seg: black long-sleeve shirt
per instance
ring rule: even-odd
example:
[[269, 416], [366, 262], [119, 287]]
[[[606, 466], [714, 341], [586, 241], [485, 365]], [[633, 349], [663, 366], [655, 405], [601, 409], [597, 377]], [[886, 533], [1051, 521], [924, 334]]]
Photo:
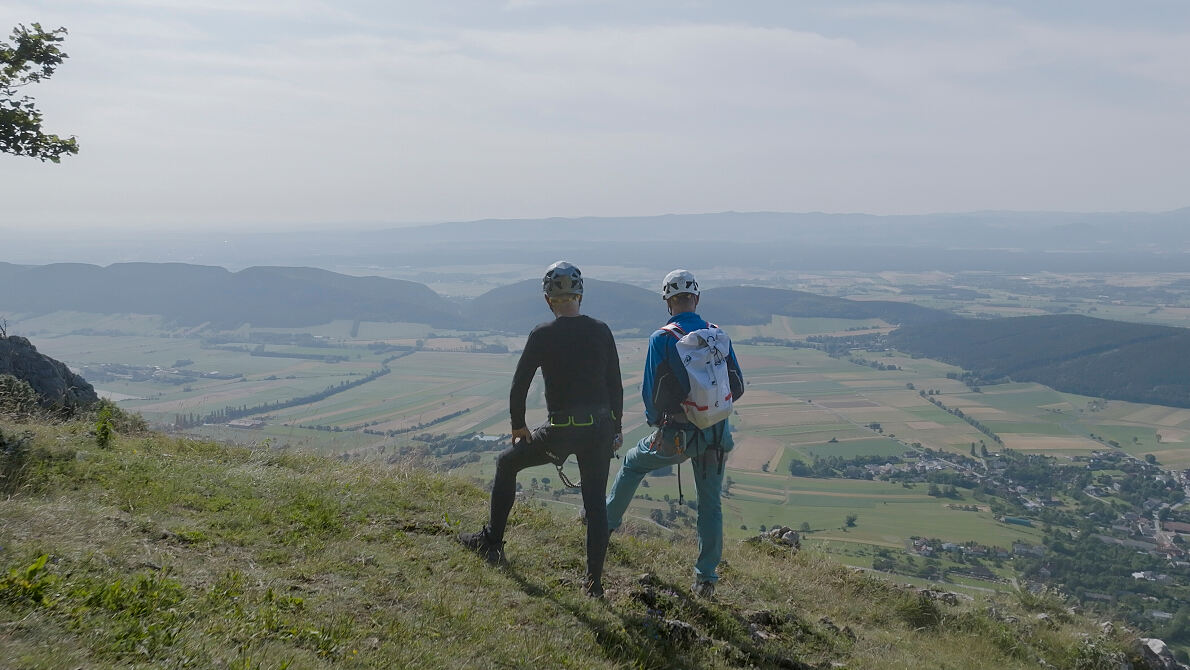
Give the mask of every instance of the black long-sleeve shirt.
[[544, 377], [546, 402], [549, 413], [559, 415], [576, 414], [582, 416], [604, 409], [612, 411], [618, 432], [621, 425], [623, 408], [623, 391], [618, 355], [611, 331], [605, 323], [584, 315], [560, 318], [537, 326], [529, 335], [514, 374], [509, 401], [512, 429], [525, 428], [526, 396], [536, 370], [540, 368]]

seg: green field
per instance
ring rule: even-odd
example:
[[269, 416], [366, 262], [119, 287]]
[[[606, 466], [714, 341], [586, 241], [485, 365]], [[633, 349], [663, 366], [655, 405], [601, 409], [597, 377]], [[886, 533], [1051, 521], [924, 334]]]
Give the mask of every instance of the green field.
[[830, 456], [835, 456], [843, 458], [850, 458], [863, 455], [898, 455], [905, 451], [904, 445], [890, 438], [872, 438], [848, 441], [841, 441], [836, 444], [827, 444], [819, 446], [799, 448], [795, 450], [810, 457], [824, 458]]
[[[954, 367], [890, 352], [858, 352], [863, 358], [897, 365], [902, 369], [881, 371], [808, 349], [741, 345], [736, 348], [749, 385], [732, 424], [738, 447], [727, 462], [732, 494], [724, 500], [727, 536], [737, 539], [752, 535], [762, 526], [811, 524], [810, 543], [859, 551], [866, 545], [899, 548], [913, 535], [1006, 546], [1014, 540], [1037, 541], [1040, 530], [997, 523], [988, 512], [952, 511], [946, 504], [963, 502], [928, 497], [923, 488], [859, 480], [793, 478], [787, 474], [790, 460], [832, 456], [899, 455], [915, 445], [964, 453], [988, 437], [961, 419], [926, 401], [918, 391], [938, 390], [937, 400], [985, 423], [1015, 448], [1053, 455], [1086, 453], [1113, 439], [1134, 456], [1152, 453], [1168, 467], [1190, 467], [1190, 411], [1112, 401], [1108, 404], [1030, 384], [987, 386], [978, 394], [946, 376]], [[241, 375], [233, 379], [197, 378], [180, 385], [156, 379], [99, 381], [98, 389], [134, 397], [120, 403], [160, 424], [171, 424], [176, 414], [203, 414], [225, 408], [285, 401], [359, 379], [379, 369], [391, 355], [367, 347], [378, 342], [422, 344], [425, 349], [388, 362], [388, 375], [308, 404], [265, 411], [253, 416], [265, 425], [255, 430], [210, 424], [190, 432], [220, 440], [314, 450], [343, 457], [386, 457], [409, 445], [415, 433], [506, 433], [508, 385], [518, 354], [481, 354], [453, 350], [465, 345], [457, 333], [434, 333], [420, 324], [358, 324], [342, 321], [311, 329], [268, 331], [302, 333], [328, 338], [326, 347], [266, 345], [266, 352], [345, 356], [344, 362], [251, 356], [250, 328], [220, 335], [244, 340], [213, 346], [147, 317], [117, 318], [58, 313], [27, 320], [40, 330], [33, 340], [40, 350], [73, 366], [110, 363], [171, 369], [177, 361], [192, 360], [186, 371]], [[638, 392], [644, 340], [623, 339], [619, 342], [625, 379], [625, 443], [630, 446], [646, 434]], [[650, 477], [630, 511], [635, 523], [648, 524], [652, 509], [667, 511], [679, 495], [676, 476]], [[553, 502], [558, 473], [547, 465], [523, 473], [518, 481], [528, 490], [537, 478], [536, 496]], [[784, 329], [847, 329], [860, 324], [835, 320], [781, 320]], [[493, 475], [494, 451], [457, 471], [486, 484]], [[529, 390], [530, 423], [544, 420], [544, 400], [540, 380]], [[564, 491], [551, 505], [572, 515], [579, 497]], [[694, 497], [692, 477], [684, 467], [684, 493]], [[860, 516], [854, 529], [842, 527], [849, 513]], [[516, 346], [518, 339], [484, 338]], [[106, 334], [77, 334], [81, 327]], [[573, 459], [567, 473], [578, 478]], [[855, 553], [845, 560], [868, 561]]]
[[754, 337], [771, 337], [781, 339], [801, 339], [810, 335], [842, 333], [861, 331], [883, 331], [891, 329], [891, 325], [878, 318], [866, 319], [853, 319], [810, 317], [794, 317], [774, 315], [768, 324], [744, 326], [736, 325], [723, 326], [738, 340]]

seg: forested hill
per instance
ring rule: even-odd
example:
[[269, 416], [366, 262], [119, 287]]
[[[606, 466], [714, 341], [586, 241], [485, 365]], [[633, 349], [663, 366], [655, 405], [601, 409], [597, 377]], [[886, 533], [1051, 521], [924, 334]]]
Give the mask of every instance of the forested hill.
[[[435, 327], [523, 333], [551, 317], [542, 297], [538, 278], [498, 288], [465, 303], [452, 302], [420, 283], [377, 277], [355, 277], [313, 268], [254, 267], [235, 272], [218, 267], [171, 263], [121, 263], [105, 267], [83, 264], [28, 266], [0, 263], [0, 312], [37, 314], [63, 310], [111, 314], [135, 313], [161, 315], [181, 325], [209, 324], [226, 329], [247, 323], [257, 327], [305, 327], [341, 320], [425, 323]], [[905, 303], [874, 301], [853, 301], [795, 291], [754, 287], [732, 287], [705, 290], [702, 310], [719, 324], [766, 324], [773, 315], [882, 319], [896, 324], [950, 318], [946, 313]], [[666, 309], [657, 292], [626, 284], [588, 279], [583, 311], [608, 322], [614, 330], [647, 334], [665, 321]]]
[[748, 325], [767, 323], [773, 314], [794, 317], [825, 317], [851, 319], [882, 319], [890, 323], [903, 324], [932, 322], [956, 318], [949, 313], [908, 303], [891, 301], [859, 301], [820, 295], [800, 291], [747, 286], [708, 289], [703, 292], [700, 309], [718, 322], [727, 324]]
[[457, 306], [420, 283], [385, 278], [348, 276], [314, 268], [252, 267], [233, 273], [223, 268], [175, 263], [120, 263], [105, 267], [68, 263], [24, 267], [0, 262], [0, 309], [20, 313], [41, 313], [63, 310], [98, 313], [134, 313], [162, 315], [184, 326], [208, 323], [225, 328], [247, 323], [260, 327], [300, 327], [330, 322], [336, 319], [415, 322], [450, 328], [459, 322]]
[[[666, 317], [664, 304], [657, 293], [635, 286], [586, 278], [582, 312], [604, 321], [615, 331], [632, 331], [646, 333], [663, 324]], [[525, 334], [535, 325], [552, 318], [541, 294], [541, 280], [529, 279], [511, 285], [495, 288], [474, 299], [466, 310], [469, 321], [483, 328]]]
[[[790, 290], [759, 287], [739, 286], [703, 290], [699, 310], [700, 314], [722, 325], [750, 325], [768, 323], [773, 315], [800, 317], [822, 317], [856, 319], [882, 319], [891, 323], [919, 323], [955, 318], [948, 313], [907, 303], [884, 301], [857, 301]], [[625, 284], [587, 279], [582, 311], [607, 322], [614, 331], [633, 331], [647, 335], [664, 323], [668, 317], [665, 305], [658, 292]], [[468, 311], [471, 319], [483, 327], [514, 332], [525, 332], [531, 325], [549, 319], [549, 313], [539, 293], [538, 280], [527, 280], [513, 285], [496, 288], [475, 299]]]
[[1112, 399], [1190, 408], [1190, 333], [1189, 329], [1105, 320], [1076, 315], [1049, 315], [986, 320], [957, 319], [935, 323], [907, 325], [890, 334], [890, 343], [897, 349], [958, 365], [986, 380], [1006, 378], [1016, 381], [1034, 381], [1062, 391]]

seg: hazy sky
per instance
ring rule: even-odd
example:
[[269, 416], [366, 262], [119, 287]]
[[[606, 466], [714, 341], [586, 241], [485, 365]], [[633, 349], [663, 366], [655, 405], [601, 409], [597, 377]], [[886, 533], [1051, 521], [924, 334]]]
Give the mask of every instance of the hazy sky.
[[642, 214], [733, 210], [921, 212], [987, 209], [1164, 210], [1190, 205], [1190, 5], [1183, 0], [1121, 2], [1096, 0], [864, 3], [728, 0], [59, 0], [29, 3], [0, 0], [0, 26], [32, 22], [69, 27], [68, 60], [51, 81], [26, 89], [40, 101], [49, 131], [77, 135], [82, 153], [55, 165], [0, 155], [0, 228], [9, 232], [62, 225], [179, 227], [411, 222], [478, 218]]

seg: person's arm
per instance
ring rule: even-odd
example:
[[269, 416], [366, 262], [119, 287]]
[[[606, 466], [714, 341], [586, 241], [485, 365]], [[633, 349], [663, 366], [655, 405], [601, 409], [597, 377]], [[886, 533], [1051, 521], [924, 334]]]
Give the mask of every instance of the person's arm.
[[728, 365], [730, 390], [732, 391], [733, 402], [738, 400], [744, 395], [745, 389], [745, 385], [744, 378], [735, 353], [733, 345], [729, 348]]
[[656, 331], [650, 339], [645, 364], [641, 390], [646, 420], [649, 426], [656, 426], [661, 420], [658, 409], [653, 405], [656, 380], [655, 376], [659, 365], [664, 360], [666, 339], [671, 337], [663, 331]]
[[615, 433], [622, 433], [623, 409], [623, 384], [617, 349], [614, 338], [609, 328], [605, 328], [607, 335], [607, 346], [609, 350], [607, 354], [609, 362], [606, 373], [606, 385], [611, 410], [614, 415]]
[[510, 392], [509, 402], [511, 425], [514, 432], [525, 428], [526, 401], [527, 393], [536, 372], [541, 364], [540, 347], [535, 329], [530, 335], [526, 342], [515, 371]]

